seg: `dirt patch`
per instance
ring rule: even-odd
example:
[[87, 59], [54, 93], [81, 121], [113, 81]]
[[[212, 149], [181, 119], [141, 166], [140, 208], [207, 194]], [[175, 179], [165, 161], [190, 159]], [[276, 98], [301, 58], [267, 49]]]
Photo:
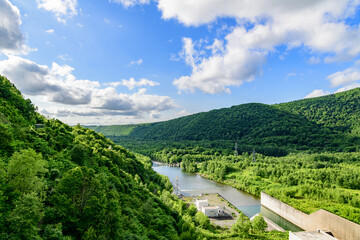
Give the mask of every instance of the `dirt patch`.
[[211, 222], [212, 223], [219, 226], [228, 228], [232, 226], [235, 223], [239, 213], [237, 209], [230, 203], [219, 194], [203, 194], [199, 196], [191, 198], [187, 198], [185, 201], [189, 203], [195, 204], [196, 199], [207, 199], [209, 204], [209, 206], [217, 206], [223, 210], [224, 211], [224, 215], [220, 217], [214, 218], [209, 218]]

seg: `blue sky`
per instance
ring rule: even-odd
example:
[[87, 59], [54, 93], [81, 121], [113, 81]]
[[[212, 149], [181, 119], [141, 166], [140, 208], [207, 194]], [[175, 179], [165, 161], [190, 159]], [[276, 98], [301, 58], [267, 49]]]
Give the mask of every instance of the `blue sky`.
[[329, 94], [360, 86], [360, 18], [359, 1], [312, 0], [306, 1], [289, 0], [257, 1], [233, 0], [224, 1], [190, 0], [93, 0], [0, 0], [0, 74], [7, 76], [19, 89], [39, 107], [39, 112], [47, 116], [57, 118], [69, 124], [120, 124], [161, 121], [198, 112], [252, 102], [258, 102], [270, 104]]

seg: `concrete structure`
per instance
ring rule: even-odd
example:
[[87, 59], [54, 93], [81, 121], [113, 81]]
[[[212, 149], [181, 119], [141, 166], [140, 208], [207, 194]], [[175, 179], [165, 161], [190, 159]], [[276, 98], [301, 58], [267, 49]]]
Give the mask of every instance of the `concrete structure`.
[[217, 217], [219, 216], [218, 211], [218, 207], [212, 206], [203, 206], [202, 208], [202, 212], [205, 213], [203, 214], [209, 217]]
[[306, 232], [308, 231], [300, 232], [295, 232], [295, 233], [290, 231], [289, 234], [289, 240], [337, 240], [337, 239], [327, 233], [327, 232], [319, 230], [317, 231], [312, 231]]
[[217, 206], [203, 206], [202, 208], [202, 212], [205, 213], [203, 214], [209, 217], [219, 217], [224, 215], [224, 213], [223, 209], [222, 209]]
[[208, 201], [207, 199], [203, 200], [201, 200], [197, 199], [195, 203], [196, 207], [197, 207], [198, 211], [202, 211], [202, 207], [210, 206], [209, 205]]
[[360, 225], [352, 222], [348, 220], [329, 212], [321, 209], [309, 215], [302, 212], [298, 210], [263, 192], [261, 194], [261, 204], [275, 213], [296, 225], [303, 229], [307, 231], [316, 231], [319, 229], [325, 229], [331, 231], [335, 238], [342, 240], [360, 240]]

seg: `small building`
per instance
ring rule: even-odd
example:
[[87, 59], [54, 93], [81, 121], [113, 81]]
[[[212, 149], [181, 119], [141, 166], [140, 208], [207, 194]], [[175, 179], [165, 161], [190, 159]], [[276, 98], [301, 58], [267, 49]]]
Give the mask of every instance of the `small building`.
[[209, 206], [208, 200], [207, 199], [203, 200], [201, 200], [197, 199], [195, 203], [196, 207], [197, 207], [198, 211], [202, 211], [202, 208], [208, 206]]
[[220, 208], [217, 206], [204, 206], [203, 208], [202, 206], [202, 211], [204, 214], [205, 215], [209, 217], [217, 217], [224, 216], [224, 210]]
[[326, 231], [318, 230], [316, 231], [311, 231], [293, 232], [289, 231], [289, 240], [337, 240], [332, 234], [330, 231]]

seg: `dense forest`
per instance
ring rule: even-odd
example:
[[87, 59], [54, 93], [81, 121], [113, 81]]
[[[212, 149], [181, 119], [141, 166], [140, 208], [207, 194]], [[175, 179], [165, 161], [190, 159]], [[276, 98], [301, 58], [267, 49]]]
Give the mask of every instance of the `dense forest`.
[[181, 162], [181, 167], [186, 171], [196, 173], [200, 173], [208, 178], [227, 184], [260, 197], [260, 192], [263, 191], [300, 210], [307, 213], [311, 213], [321, 208], [360, 224], [360, 153], [331, 153], [309, 154], [300, 153], [294, 154], [290, 154], [284, 157], [270, 157], [255, 153], [255, 155], [246, 153], [236, 156], [222, 156], [210, 154], [199, 148], [185, 150], [172, 148], [174, 149], [164, 149], [153, 154], [153, 159], [164, 162], [171, 163]]
[[[92, 129], [103, 134], [131, 149], [146, 154], [152, 151], [144, 151], [143, 145], [164, 145], [181, 142], [185, 146], [196, 146], [205, 147], [211, 143], [211, 149], [225, 150], [233, 147], [235, 141], [237, 141], [241, 152], [257, 148], [257, 152], [270, 156], [284, 156], [291, 152], [307, 151], [311, 153], [331, 151], [340, 152], [352, 152], [357, 151], [360, 144], [360, 88], [349, 91], [311, 99], [306, 99], [282, 104], [270, 105], [254, 103], [235, 106], [192, 115], [158, 123], [117, 126], [88, 126]], [[196, 141], [195, 145], [190, 143]], [[154, 140], [158, 144], [153, 144]]]
[[[186, 171], [196, 173], [232, 186], [258, 196], [264, 191], [306, 213], [310, 213], [322, 208], [360, 224], [360, 126], [360, 87], [349, 91], [321, 97], [273, 105], [257, 104], [245, 104], [198, 114], [158, 123], [117, 126], [100, 126], [91, 128], [103, 133], [136, 152], [141, 152], [155, 160], [170, 163], [181, 163], [181, 167]], [[238, 145], [235, 153], [235, 141]], [[254, 158], [252, 151], [256, 152]]]
[[259, 221], [251, 221], [243, 214], [229, 230], [211, 225], [208, 218], [200, 212], [196, 211], [192, 205], [188, 206], [171, 192], [173, 187], [167, 178], [152, 171], [150, 158], [130, 152], [102, 135], [78, 125], [71, 127], [55, 119], [47, 119], [38, 113], [30, 100], [25, 100], [15, 86], [0, 75], [0, 239], [215, 239], [219, 238], [226, 239], [240, 238], [245, 239], [287, 239], [287, 233], [275, 232], [265, 233], [263, 227], [259, 227]]

